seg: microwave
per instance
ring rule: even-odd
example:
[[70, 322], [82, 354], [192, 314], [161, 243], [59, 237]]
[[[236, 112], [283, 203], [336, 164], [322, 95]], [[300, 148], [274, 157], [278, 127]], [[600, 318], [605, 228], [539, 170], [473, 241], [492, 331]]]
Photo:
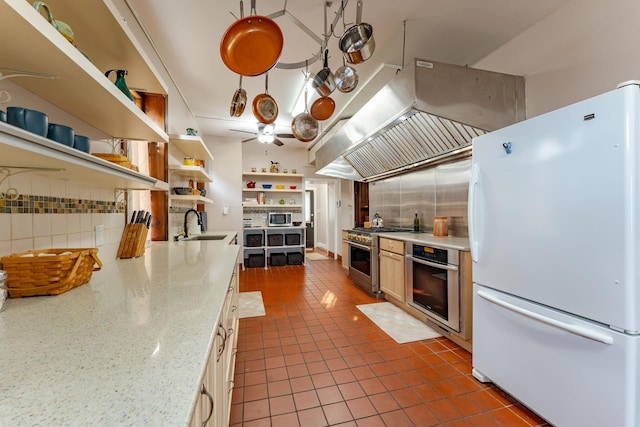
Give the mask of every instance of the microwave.
[[292, 213], [280, 212], [268, 212], [268, 226], [273, 227], [292, 226], [293, 221], [292, 220]]

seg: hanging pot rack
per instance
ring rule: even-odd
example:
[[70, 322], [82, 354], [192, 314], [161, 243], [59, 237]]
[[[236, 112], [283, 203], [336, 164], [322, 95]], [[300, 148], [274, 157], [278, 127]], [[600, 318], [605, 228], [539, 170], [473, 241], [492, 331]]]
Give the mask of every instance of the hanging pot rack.
[[[273, 20], [280, 17], [284, 16], [291, 20], [297, 27], [308, 35], [312, 39], [319, 44], [318, 52], [313, 54], [310, 58], [295, 62], [277, 62], [274, 68], [291, 70], [294, 69], [300, 69], [312, 64], [322, 59], [323, 53], [327, 47], [330, 38], [339, 21], [343, 18], [346, 6], [348, 5], [349, 0], [341, 0], [338, 9], [335, 13], [333, 21], [328, 30], [327, 21], [327, 11], [332, 4], [331, 0], [324, 3], [324, 33], [321, 37], [316, 34], [301, 21], [286, 9], [288, 0], [285, 0], [283, 9], [265, 16]], [[237, 19], [237, 17], [231, 12], [229, 13]]]

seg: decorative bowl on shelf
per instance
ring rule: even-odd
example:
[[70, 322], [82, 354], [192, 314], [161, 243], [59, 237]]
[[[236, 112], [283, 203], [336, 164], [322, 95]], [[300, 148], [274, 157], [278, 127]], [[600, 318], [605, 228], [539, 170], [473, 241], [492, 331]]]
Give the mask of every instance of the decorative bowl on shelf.
[[276, 189], [283, 189], [286, 187], [283, 185], [276, 185]]
[[192, 195], [192, 189], [189, 187], [174, 187], [173, 190], [174, 194], [179, 195]]
[[289, 188], [292, 189], [292, 190], [297, 188], [297, 186], [295, 185], [290, 185]]
[[270, 189], [272, 186], [272, 184], [262, 184], [262, 187], [265, 189]]

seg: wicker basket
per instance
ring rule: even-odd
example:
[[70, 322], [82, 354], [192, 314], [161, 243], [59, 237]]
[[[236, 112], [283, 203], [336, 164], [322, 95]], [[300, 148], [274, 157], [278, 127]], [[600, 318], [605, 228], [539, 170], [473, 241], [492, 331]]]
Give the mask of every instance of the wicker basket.
[[[97, 255], [98, 248], [72, 248], [70, 249], [50, 249], [30, 251], [3, 257], [0, 260], [8, 275], [6, 284], [9, 296], [14, 298], [18, 297], [42, 295], [55, 295], [63, 293], [88, 282], [91, 278], [92, 272], [102, 269], [102, 264]], [[40, 254], [55, 254], [46, 256], [37, 256]], [[57, 255], [66, 252], [72, 253], [64, 255]], [[34, 256], [24, 256], [31, 254]]]

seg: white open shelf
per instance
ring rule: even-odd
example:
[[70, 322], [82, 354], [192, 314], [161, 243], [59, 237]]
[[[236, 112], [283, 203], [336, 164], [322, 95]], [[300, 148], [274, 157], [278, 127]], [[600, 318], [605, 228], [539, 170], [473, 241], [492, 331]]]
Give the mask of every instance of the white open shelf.
[[64, 21], [73, 28], [78, 49], [70, 43], [25, 0], [0, 0], [0, 14], [2, 21], [0, 28], [0, 49], [4, 74], [12, 74], [5, 70], [55, 77], [51, 79], [26, 77], [13, 77], [12, 81], [111, 136], [125, 139], [167, 142], [168, 136], [163, 129], [141, 111], [131, 100], [126, 97], [104, 73], [113, 68], [125, 68], [129, 73], [126, 79], [131, 90], [138, 89], [165, 95], [168, 91], [148, 60], [129, 35], [130, 31], [122, 18], [114, 16], [115, 8], [104, 0], [52, 0], [47, 2], [57, 18], [64, 16]]
[[201, 137], [189, 135], [181, 135], [171, 134], [169, 137], [170, 143], [178, 148], [187, 156], [201, 160], [213, 160], [213, 156], [204, 143]]
[[0, 121], [0, 166], [12, 168], [35, 168], [60, 169], [60, 171], [38, 171], [37, 174], [48, 176], [55, 178], [72, 180], [89, 184], [118, 188], [135, 189], [150, 189], [167, 191], [169, 187], [167, 183], [97, 157], [72, 148]]
[[209, 204], [213, 204], [213, 200], [209, 199], [205, 197], [193, 195], [176, 195], [172, 194], [168, 196], [171, 201], [181, 201], [201, 203]]
[[200, 182], [213, 182], [212, 178], [205, 169], [199, 166], [175, 165], [169, 165], [169, 170], [173, 173], [185, 178], [194, 180]]

